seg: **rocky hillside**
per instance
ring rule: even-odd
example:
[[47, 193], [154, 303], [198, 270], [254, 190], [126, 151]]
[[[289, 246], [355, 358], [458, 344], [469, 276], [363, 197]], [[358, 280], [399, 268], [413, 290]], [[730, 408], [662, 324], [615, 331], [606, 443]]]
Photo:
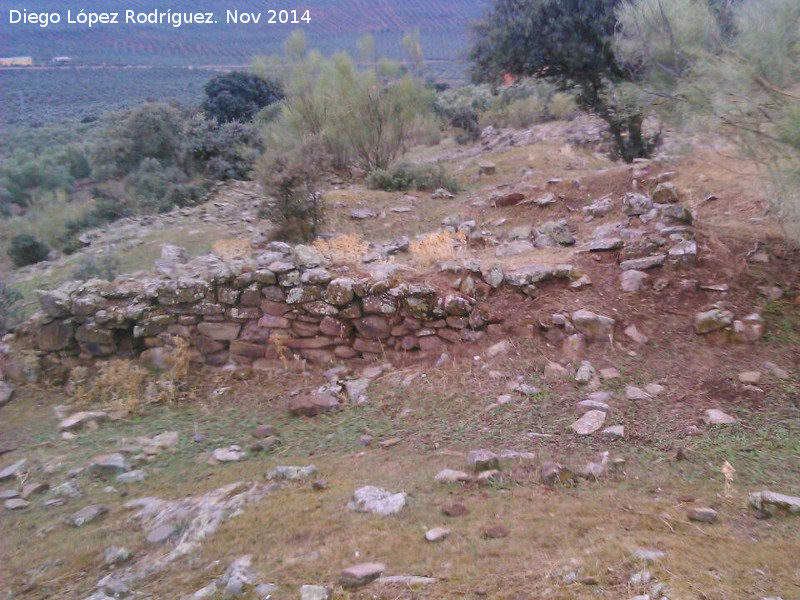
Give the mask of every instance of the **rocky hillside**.
[[[120, 223], [87, 236], [79, 256], [17, 273], [39, 311], [3, 343], [0, 433], [3, 544], [0, 579], [13, 597], [100, 599], [144, 595], [181, 598], [579, 598], [793, 598], [800, 584], [796, 562], [800, 511], [800, 283], [797, 256], [765, 213], [755, 176], [716, 141], [670, 136], [661, 156], [632, 166], [615, 164], [601, 152], [599, 124], [580, 119], [519, 132], [487, 130], [472, 148], [449, 145], [414, 150], [414, 161], [440, 163], [461, 180], [463, 191], [407, 194], [369, 191], [356, 179], [327, 181], [328, 233], [310, 247], [270, 242], [271, 225], [259, 219], [260, 190], [246, 182], [220, 187], [203, 207]], [[113, 281], [62, 282], [68, 261], [117, 254], [126, 273]]]

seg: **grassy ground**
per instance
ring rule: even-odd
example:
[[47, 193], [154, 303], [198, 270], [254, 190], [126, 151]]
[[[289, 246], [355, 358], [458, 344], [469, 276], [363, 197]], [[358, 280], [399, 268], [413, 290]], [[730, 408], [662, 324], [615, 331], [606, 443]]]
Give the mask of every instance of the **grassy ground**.
[[[435, 576], [440, 583], [418, 590], [372, 586], [365, 592], [338, 595], [342, 598], [497, 598], [631, 596], [651, 588], [629, 584], [630, 576], [644, 567], [670, 588], [669, 598], [745, 598], [775, 595], [791, 598], [800, 585], [796, 564], [798, 519], [784, 515], [761, 521], [746, 505], [747, 493], [765, 488], [800, 493], [800, 468], [797, 451], [800, 423], [790, 401], [798, 394], [798, 379], [765, 381], [763, 395], [732, 398], [723, 407], [741, 420], [736, 426], [690, 430], [707, 404], [683, 397], [683, 391], [697, 389], [691, 373], [664, 382], [669, 390], [662, 398], [636, 403], [624, 400], [624, 385], [649, 383], [682, 361], [674, 358], [620, 357], [616, 363], [623, 376], [603, 387], [615, 392], [608, 424], [625, 424], [628, 439], [616, 442], [575, 436], [566, 429], [577, 416], [573, 404], [585, 394], [570, 382], [545, 382], [532, 347], [522, 342], [511, 356], [490, 362], [464, 358], [439, 370], [410, 365], [389, 371], [369, 388], [371, 403], [313, 419], [294, 419], [284, 412], [288, 386], [306, 389], [322, 382], [319, 373], [277, 369], [242, 381], [217, 375], [198, 379], [197, 400], [146, 409], [145, 413], [102, 425], [70, 442], [60, 440], [51, 406], [62, 400], [59, 392], [28, 388], [2, 412], [6, 441], [25, 449], [12, 454], [34, 460], [36, 474], [56, 483], [95, 454], [115, 451], [127, 440], [175, 429], [181, 433], [180, 445], [145, 467], [151, 476], [146, 481], [103, 492], [107, 482], [81, 474], [75, 480], [88, 496], [56, 509], [31, 508], [22, 513], [0, 512], [9, 543], [4, 546], [5, 577], [13, 591], [35, 583], [25, 597], [84, 598], [104, 572], [101, 556], [107, 546], [123, 544], [138, 554], [150, 551], [138, 526], [119, 505], [127, 499], [150, 495], [171, 499], [198, 494], [238, 480], [259, 481], [268, 469], [279, 464], [315, 464], [330, 487], [314, 492], [308, 482], [288, 485], [223, 525], [188, 563], [178, 563], [144, 584], [140, 591], [162, 598], [202, 588], [237, 555], [253, 553], [255, 572], [281, 585], [281, 597], [294, 597], [296, 586], [311, 582], [335, 583], [342, 567], [371, 559], [387, 563], [389, 573]], [[443, 468], [465, 468], [463, 452], [478, 447], [532, 451], [542, 460], [558, 460], [577, 467], [603, 449], [625, 462], [600, 481], [553, 489], [540, 486], [536, 467], [519, 466], [505, 472], [502, 480], [489, 488], [439, 485], [432, 477]], [[343, 508], [353, 491], [366, 484], [409, 493], [409, 506], [400, 515], [384, 518], [349, 513]], [[249, 444], [251, 429], [264, 422], [276, 426], [283, 442], [274, 453], [227, 465], [209, 466], [204, 460], [214, 448]], [[64, 517], [92, 501], [111, 506], [109, 517], [77, 531], [60, 524]], [[486, 413], [485, 408], [519, 374], [543, 391]], [[717, 525], [696, 525], [685, 518], [692, 506], [714, 506], [722, 517]], [[708, 348], [706, 363], [732, 381], [740, 364], [725, 365], [726, 352]], [[665, 557], [647, 566], [631, 556], [637, 546], [664, 550]], [[440, 545], [422, 540], [426, 528], [450, 526], [453, 535]], [[512, 531], [504, 540], [483, 539], [481, 530], [500, 522]], [[468, 507], [468, 516], [445, 518], [440, 508], [457, 502]], [[721, 467], [728, 460], [737, 471], [727, 495]], [[376, 443], [396, 436], [401, 444], [383, 450]], [[365, 449], [358, 441], [368, 431], [376, 444]], [[46, 464], [63, 463], [54, 475], [42, 475]], [[593, 363], [603, 365], [604, 352], [596, 348]], [[191, 438], [200, 431], [208, 436], [201, 444]], [[676, 460], [676, 449], [682, 449], [688, 460]], [[553, 437], [529, 439], [528, 431]], [[772, 348], [757, 348], [758, 355], [770, 354]], [[406, 388], [397, 384], [416, 374]]]

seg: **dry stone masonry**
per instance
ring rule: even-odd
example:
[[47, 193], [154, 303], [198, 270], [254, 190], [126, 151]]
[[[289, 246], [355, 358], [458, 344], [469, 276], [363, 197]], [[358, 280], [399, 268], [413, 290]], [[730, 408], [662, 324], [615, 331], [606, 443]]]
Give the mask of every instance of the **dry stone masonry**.
[[475, 300], [476, 290], [487, 294], [505, 283], [529, 293], [537, 283], [552, 279], [570, 279], [574, 273], [571, 265], [526, 267], [506, 274], [499, 265], [475, 261], [459, 267], [472, 294], [402, 280], [393, 265], [383, 265], [370, 276], [341, 276], [325, 267], [325, 260], [311, 247], [272, 243], [256, 258], [225, 261], [210, 254], [189, 261], [172, 247], [166, 247], [158, 264], [159, 275], [120, 278], [114, 282], [95, 280], [69, 283], [56, 290], [40, 292], [41, 311], [22, 330], [34, 347], [51, 358], [63, 361], [119, 356], [141, 358], [156, 367], [163, 364], [177, 337], [188, 341], [196, 361], [218, 366], [231, 363], [257, 366], [258, 361], [296, 354], [312, 362], [324, 364], [338, 359], [375, 358], [389, 352], [440, 351], [450, 344], [479, 341], [491, 326], [504, 320], [486, 303]]

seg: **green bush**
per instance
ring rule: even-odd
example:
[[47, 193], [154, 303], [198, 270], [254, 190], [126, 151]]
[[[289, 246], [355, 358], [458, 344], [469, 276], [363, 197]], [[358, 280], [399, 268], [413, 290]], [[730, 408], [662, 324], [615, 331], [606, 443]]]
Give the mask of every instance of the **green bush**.
[[47, 245], [40, 241], [35, 237], [29, 234], [18, 234], [12, 239], [7, 252], [14, 264], [19, 267], [38, 263], [47, 259], [50, 249]]
[[578, 115], [578, 108], [573, 96], [563, 92], [555, 93], [547, 106], [547, 114], [552, 118], [556, 120], [572, 120]]
[[91, 279], [100, 279], [108, 281], [113, 281], [119, 273], [119, 269], [120, 261], [114, 254], [100, 254], [98, 255], [84, 257], [75, 269], [73, 270], [72, 277], [77, 280], [84, 281]]
[[203, 104], [203, 109], [210, 118], [215, 119], [221, 123], [226, 123], [234, 121], [243, 122], [251, 121], [260, 110], [283, 99], [284, 95], [281, 85], [274, 80], [243, 72], [233, 72], [217, 76], [205, 85], [206, 99]]
[[368, 187], [372, 189], [387, 191], [402, 191], [415, 190], [420, 191], [444, 188], [455, 194], [459, 189], [459, 184], [455, 179], [447, 175], [441, 166], [425, 165], [400, 164], [389, 170], [380, 169], [372, 172], [368, 177], [366, 182]]
[[0, 280], [0, 336], [4, 334], [19, 321], [21, 312], [20, 307], [22, 296], [20, 292]]
[[324, 142], [319, 138], [314, 136], [305, 139], [302, 144], [288, 151], [274, 150], [264, 156], [258, 167], [258, 178], [264, 190], [271, 198], [265, 202], [260, 213], [261, 218], [267, 218], [279, 226], [279, 238], [289, 241], [308, 241], [314, 239], [318, 234], [325, 217], [325, 208], [322, 196], [315, 188], [320, 176], [329, 168], [331, 156], [327, 153]]

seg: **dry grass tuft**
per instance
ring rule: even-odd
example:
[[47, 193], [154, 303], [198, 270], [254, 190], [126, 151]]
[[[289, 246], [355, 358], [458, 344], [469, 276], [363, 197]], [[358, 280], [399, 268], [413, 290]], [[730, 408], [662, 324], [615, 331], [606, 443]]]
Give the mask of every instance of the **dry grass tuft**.
[[326, 258], [332, 262], [338, 264], [352, 264], [359, 263], [369, 249], [369, 243], [357, 234], [350, 234], [328, 239], [317, 239], [312, 244], [315, 249]]
[[250, 240], [244, 239], [224, 239], [213, 242], [212, 253], [224, 260], [232, 260], [238, 258], [244, 258], [249, 257], [252, 253], [252, 245]]
[[114, 359], [99, 365], [97, 375], [93, 378], [82, 379], [76, 386], [73, 398], [80, 404], [103, 404], [132, 413], [139, 412], [142, 406], [149, 375], [146, 369], [128, 360]]
[[189, 390], [188, 379], [191, 360], [191, 353], [189, 341], [174, 336], [171, 340], [172, 350], [166, 358], [169, 368], [157, 377], [152, 376], [148, 370], [133, 361], [120, 359], [116, 359], [100, 364], [96, 376], [92, 378], [85, 368], [74, 369], [70, 384], [73, 390], [73, 398], [76, 403], [84, 405], [100, 404], [132, 414], [141, 413], [146, 405], [164, 402], [173, 402], [186, 395]]
[[420, 266], [428, 266], [443, 261], [451, 260], [456, 257], [457, 251], [466, 241], [466, 236], [464, 232], [459, 232], [453, 233], [446, 230], [441, 230], [429, 234], [415, 241], [410, 244], [409, 249], [413, 261]]

